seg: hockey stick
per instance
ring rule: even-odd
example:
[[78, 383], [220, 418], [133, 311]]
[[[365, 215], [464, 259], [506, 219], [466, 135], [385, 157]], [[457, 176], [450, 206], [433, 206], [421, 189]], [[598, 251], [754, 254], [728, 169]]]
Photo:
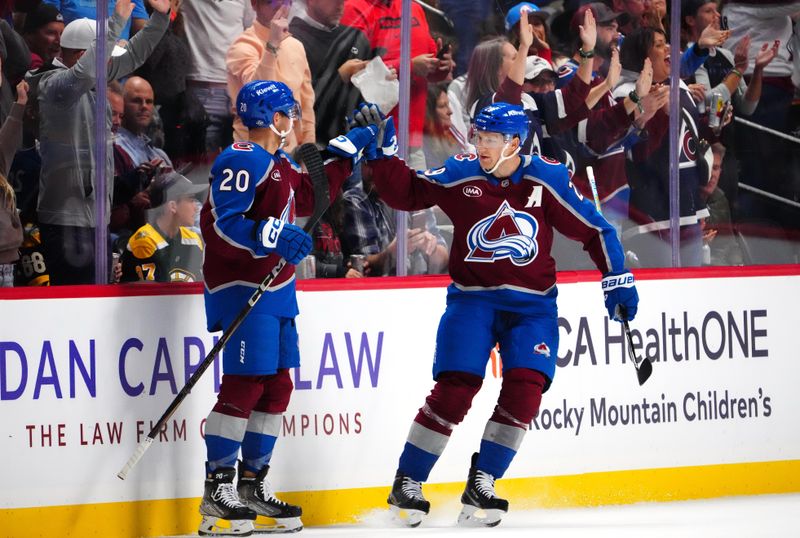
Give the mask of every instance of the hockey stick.
[[[120, 479], [125, 480], [128, 474], [138, 462], [150, 446], [161, 429], [189, 394], [195, 385], [233, 334], [280, 273], [287, 263], [284, 258], [280, 258], [279, 262], [265, 277], [240, 312], [192, 375], [183, 388], [176, 396], [158, 421], [152, 428], [145, 439], [141, 441], [127, 462], [117, 474]], [[305, 232], [310, 232], [318, 222], [330, 205], [329, 186], [321, 156], [315, 145], [308, 143], [299, 147], [298, 152], [307, 169], [313, 185], [314, 197], [314, 206], [312, 215], [304, 227]]]
[[[627, 348], [629, 357], [635, 368], [639, 385], [643, 385], [652, 374], [652, 365], [651, 361], [645, 358], [641, 359], [637, 357], [633, 347], [633, 341], [627, 318], [627, 314], [625, 308], [621, 305], [617, 305], [615, 314], [622, 322], [627, 341]], [[587, 165], [586, 169], [587, 177], [589, 181], [595, 204], [598, 213], [602, 214], [593, 168]]]
[[627, 319], [623, 319], [622, 323], [626, 337], [628, 354], [636, 369], [637, 377], [640, 386], [643, 385], [652, 374], [652, 364], [650, 360], [646, 358], [641, 358], [637, 357], [634, 347], [631, 333]]

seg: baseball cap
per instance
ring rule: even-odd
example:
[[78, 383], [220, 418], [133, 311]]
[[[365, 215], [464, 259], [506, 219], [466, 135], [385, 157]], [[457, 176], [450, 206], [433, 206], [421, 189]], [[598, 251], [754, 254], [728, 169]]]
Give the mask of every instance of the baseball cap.
[[[96, 21], [88, 18], [80, 18], [73, 21], [67, 24], [61, 36], [60, 42], [62, 48], [77, 50], [87, 50], [95, 40], [96, 36]], [[115, 45], [111, 55], [115, 57], [127, 53], [126, 49]]]
[[540, 11], [539, 7], [529, 2], [521, 2], [521, 3], [514, 5], [508, 12], [505, 19], [505, 25], [506, 31], [509, 31], [520, 22], [522, 10], [525, 9], [529, 16], [536, 16], [546, 21], [548, 15], [546, 12]]
[[578, 32], [578, 27], [583, 24], [586, 10], [591, 9], [598, 25], [607, 24], [616, 20], [620, 25], [624, 25], [630, 20], [630, 16], [626, 13], [622, 12], [614, 12], [605, 4], [601, 2], [593, 2], [579, 7], [572, 17], [570, 27], [573, 32]]
[[177, 201], [181, 199], [190, 197], [195, 198], [202, 202], [205, 198], [205, 195], [208, 190], [208, 185], [195, 184], [190, 180], [181, 174], [173, 171], [166, 174], [159, 181], [159, 187], [162, 194], [161, 205], [170, 201]]
[[24, 24], [22, 30], [22, 34], [29, 34], [50, 23], [55, 22], [64, 22], [63, 17], [57, 8], [50, 4], [41, 3], [35, 9], [26, 15]]
[[528, 56], [526, 59], [525, 80], [531, 80], [535, 78], [543, 72], [548, 70], [555, 74], [555, 71], [550, 63], [546, 60], [538, 56]]

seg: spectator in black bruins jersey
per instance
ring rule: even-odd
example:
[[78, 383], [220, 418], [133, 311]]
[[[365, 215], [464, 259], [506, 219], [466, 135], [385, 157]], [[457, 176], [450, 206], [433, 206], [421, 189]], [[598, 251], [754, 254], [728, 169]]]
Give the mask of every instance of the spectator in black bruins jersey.
[[163, 198], [162, 203], [150, 211], [149, 223], [141, 227], [132, 235], [122, 256], [122, 282], [150, 281], [155, 282], [190, 282], [202, 280], [201, 272], [203, 252], [203, 243], [199, 234], [189, 228], [195, 224], [195, 219], [200, 207], [199, 202], [205, 198], [208, 187], [204, 185], [196, 185], [182, 175], [174, 172], [164, 177], [162, 190]]

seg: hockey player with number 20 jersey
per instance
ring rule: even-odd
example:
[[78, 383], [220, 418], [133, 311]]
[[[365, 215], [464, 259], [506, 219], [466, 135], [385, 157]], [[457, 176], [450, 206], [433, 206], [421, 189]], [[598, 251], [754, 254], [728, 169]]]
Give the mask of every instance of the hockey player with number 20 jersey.
[[441, 168], [422, 172], [409, 169], [396, 155], [396, 139], [391, 119], [385, 121], [375, 105], [364, 105], [353, 116], [363, 125], [378, 125], [377, 152], [370, 164], [380, 196], [393, 208], [410, 211], [438, 205], [450, 218], [455, 226], [448, 271], [453, 281], [448, 289], [446, 310], [438, 328], [433, 369], [434, 387], [410, 427], [388, 502], [406, 524], [416, 527], [430, 508], [420, 489], [446, 445], [453, 428], [462, 421], [482, 383], [491, 349], [498, 343], [503, 362], [503, 382], [497, 405], [485, 428], [479, 451], [473, 456], [462, 500], [461, 525], [497, 525], [509, 504], [494, 494], [494, 482], [505, 474], [539, 408], [542, 393], [548, 389], [554, 377], [558, 345], [556, 265], [550, 254], [554, 229], [581, 243], [603, 275], [604, 300], [611, 319], [622, 315], [630, 321], [636, 314], [638, 298], [631, 273], [626, 272], [622, 247], [613, 228], [569, 181], [566, 166], [535, 155], [518, 156], [528, 131], [528, 121], [521, 106], [498, 102], [482, 109], [475, 118], [472, 137], [477, 153], [452, 156]]
[[[201, 227], [206, 249], [203, 267], [207, 324], [210, 331], [227, 330], [263, 280], [283, 258], [288, 262], [231, 336], [222, 353], [223, 375], [217, 402], [204, 424], [207, 453], [205, 491], [200, 508], [203, 518], [198, 532], [202, 535], [248, 535], [254, 532], [293, 532], [301, 529], [301, 508], [276, 499], [267, 477], [272, 453], [293, 388], [288, 369], [299, 366], [298, 336], [294, 319], [298, 312], [295, 290], [294, 266], [310, 252], [313, 240], [304, 230], [294, 224], [295, 216], [311, 215], [314, 207], [313, 181], [281, 148], [301, 114], [290, 89], [282, 82], [257, 80], [245, 84], [237, 96], [237, 113], [249, 130], [249, 142], [236, 142], [219, 154], [212, 167], [209, 197], [201, 212]], [[357, 128], [331, 141], [330, 151], [345, 158], [333, 160], [326, 165], [331, 194], [334, 198], [365, 146], [375, 139], [376, 127]], [[233, 485], [240, 451], [237, 486]]]

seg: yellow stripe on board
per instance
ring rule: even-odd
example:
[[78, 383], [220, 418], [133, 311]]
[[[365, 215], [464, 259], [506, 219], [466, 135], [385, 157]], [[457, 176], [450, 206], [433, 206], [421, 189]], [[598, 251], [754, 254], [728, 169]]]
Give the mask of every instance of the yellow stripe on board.
[[[572, 507], [699, 499], [738, 495], [774, 494], [800, 492], [800, 460], [702, 466], [593, 473], [579, 475], [510, 479], [500, 480], [497, 485], [498, 494], [509, 499], [513, 509]], [[198, 512], [199, 498], [14, 509], [0, 509], [1, 535], [16, 538], [36, 536], [49, 537], [106, 537], [133, 538], [195, 533], [200, 519]], [[357, 522], [360, 516], [385, 508], [389, 485], [383, 487], [284, 493], [280, 498], [304, 507], [303, 523], [307, 526]], [[434, 512], [443, 507], [452, 508], [454, 520], [463, 483], [425, 484], [423, 491], [432, 504]]]

